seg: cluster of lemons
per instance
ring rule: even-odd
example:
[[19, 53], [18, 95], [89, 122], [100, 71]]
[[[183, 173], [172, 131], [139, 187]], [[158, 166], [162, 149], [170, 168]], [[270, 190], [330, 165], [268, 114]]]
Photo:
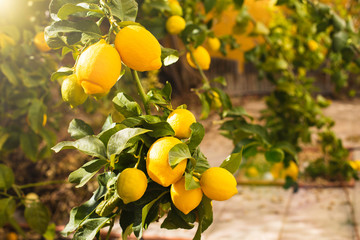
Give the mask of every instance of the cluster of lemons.
[[[146, 168], [148, 176], [155, 182], [165, 187], [170, 187], [170, 193], [173, 204], [182, 212], [187, 214], [199, 205], [204, 193], [209, 199], [221, 201], [227, 200], [237, 193], [237, 184], [235, 178], [228, 170], [218, 167], [213, 167], [208, 169], [201, 175], [200, 179], [194, 177], [195, 181], [200, 183], [200, 188], [188, 190], [185, 187], [185, 179], [184, 175], [187, 163], [187, 159], [182, 160], [176, 167], [172, 168], [168, 162], [169, 151], [176, 145], [182, 143], [181, 139], [186, 139], [190, 137], [191, 131], [190, 127], [192, 123], [197, 122], [194, 116], [189, 110], [183, 109], [176, 109], [168, 116], [167, 121], [173, 129], [175, 133], [175, 137], [163, 137], [154, 142], [148, 151], [146, 161]], [[125, 204], [135, 201], [141, 198], [146, 191], [148, 180], [144, 172], [135, 168], [126, 168], [119, 176], [117, 183], [117, 190], [118, 194]]]
[[159, 43], [155, 37], [147, 30], [143, 27], [138, 25], [130, 25], [121, 29], [117, 34], [115, 40], [115, 47], [108, 43], [103, 39], [96, 43], [88, 47], [84, 50], [76, 61], [74, 74], [70, 76], [63, 81], [61, 89], [63, 100], [68, 103], [73, 107], [80, 105], [87, 99], [88, 95], [99, 96], [106, 95], [115, 84], [120, 76], [122, 62], [131, 69], [138, 71], [146, 71], [157, 70], [162, 66], [161, 57], [161, 48]]
[[291, 177], [295, 182], [298, 177], [299, 171], [298, 167], [295, 162], [291, 161], [290, 161], [289, 165], [285, 168], [283, 162], [277, 163], [275, 163], [272, 167], [270, 171], [274, 179], [284, 179], [287, 177]]
[[[130, 25], [121, 29], [116, 35], [114, 47], [102, 39], [98, 42], [86, 48], [77, 59], [75, 66], [74, 73], [65, 79], [62, 84], [62, 98], [73, 107], [83, 103], [89, 95], [106, 94], [114, 85], [120, 76], [121, 68], [121, 63], [136, 71], [146, 71], [157, 70], [162, 66], [160, 45], [154, 36], [142, 26], [136, 25]], [[201, 188], [185, 190], [185, 179], [184, 175], [187, 163], [187, 159], [182, 160], [174, 169], [170, 166], [168, 158], [169, 152], [175, 145], [183, 142], [179, 139], [186, 139], [190, 137], [191, 131], [190, 127], [196, 120], [193, 114], [185, 109], [176, 109], [168, 116], [167, 121], [176, 133], [174, 137], [163, 137], [154, 142], [148, 151], [146, 159], [146, 165], [147, 175], [155, 182], [165, 187], [170, 187], [171, 198], [175, 206], [186, 215], [200, 204], [203, 194], [213, 200], [225, 200], [237, 193], [236, 181], [233, 175], [225, 169], [218, 167], [210, 168], [202, 174], [200, 179], [194, 178], [200, 184]], [[141, 198], [147, 189], [148, 179], [144, 172], [136, 168], [127, 168], [121, 172], [117, 180], [117, 193], [125, 204], [135, 201]], [[194, 55], [198, 56], [195, 50]]]

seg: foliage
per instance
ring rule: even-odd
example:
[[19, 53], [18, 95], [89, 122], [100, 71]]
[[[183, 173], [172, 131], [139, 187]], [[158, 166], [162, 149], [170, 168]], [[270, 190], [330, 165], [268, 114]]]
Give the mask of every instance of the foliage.
[[[50, 156], [50, 147], [56, 143], [56, 136], [52, 129], [57, 125], [55, 120], [56, 116], [55, 111], [56, 100], [50, 90], [57, 87], [57, 84], [50, 82], [50, 74], [56, 69], [59, 57], [51, 53], [42, 52], [36, 48], [33, 42], [34, 37], [37, 33], [42, 31], [41, 25], [46, 21], [45, 11], [46, 3], [40, 2], [30, 6], [25, 6], [15, 12], [8, 12], [15, 15], [2, 17], [0, 21], [0, 62], [1, 66], [0, 73], [0, 113], [1, 117], [0, 122], [0, 150], [1, 154], [5, 154], [20, 148], [28, 158], [34, 161]], [[20, 18], [18, 14], [22, 14]], [[27, 19], [31, 19], [30, 23]]]
[[[179, 228], [192, 229], [198, 221], [198, 229], [193, 239], [201, 239], [201, 233], [207, 229], [213, 221], [211, 200], [204, 196], [198, 206], [186, 215], [177, 209], [171, 201], [170, 188], [158, 184], [148, 175], [146, 163], [149, 150], [155, 141], [166, 136], [174, 136], [175, 132], [166, 120], [173, 109], [171, 103], [172, 87], [167, 82], [162, 89], [155, 88], [145, 93], [137, 73], [134, 69], [130, 69], [133, 82], [136, 86], [145, 110], [144, 115], [141, 105], [124, 92], [119, 92], [112, 100], [117, 113], [123, 117], [118, 123], [111, 115], [107, 118], [100, 132], [96, 133], [91, 126], [79, 119], [74, 119], [69, 126], [69, 133], [76, 140], [61, 142], [52, 148], [56, 152], [66, 149], [76, 149], [92, 157], [91, 161], [69, 175], [69, 181], [81, 187], [88, 183], [91, 179], [96, 178], [98, 183], [98, 188], [87, 202], [71, 210], [70, 219], [63, 232], [64, 236], [74, 232], [74, 239], [92, 239], [100, 235], [100, 228], [109, 227], [107, 239], [116, 220], [120, 218], [119, 222], [123, 231], [122, 235], [124, 239], [133, 232], [139, 240], [150, 223], [166, 217], [161, 226], [168, 229], [174, 229]], [[129, 25], [140, 25], [135, 21], [137, 14], [137, 4], [134, 0], [112, 1], [75, 1], [53, 0], [50, 5], [50, 13], [54, 21], [51, 25], [46, 28], [47, 42], [53, 48], [62, 48], [63, 52], [72, 52], [75, 60], [87, 46], [103, 39], [109, 43], [114, 43], [115, 35], [123, 28]], [[205, 156], [198, 147], [204, 135], [204, 127], [199, 123], [193, 123], [190, 127], [191, 133], [189, 138], [171, 148], [168, 159], [168, 163], [173, 169], [179, 162], [186, 161], [185, 179], [185, 189], [192, 189], [201, 187], [193, 177], [200, 178], [202, 173], [210, 167]], [[139, 199], [126, 204], [117, 191], [119, 183], [118, 179], [125, 169], [136, 168], [148, 176], [148, 186], [143, 196]], [[161, 47], [161, 63], [166, 66], [177, 61], [178, 53], [174, 50]], [[233, 174], [239, 165], [242, 157], [240, 153], [229, 156], [222, 167]], [[70, 68], [68, 72], [58, 71], [53, 77], [74, 74]], [[142, 54], [146, 55], [148, 51], [154, 50], [145, 47]], [[151, 107], [157, 110], [159, 114], [151, 114]]]

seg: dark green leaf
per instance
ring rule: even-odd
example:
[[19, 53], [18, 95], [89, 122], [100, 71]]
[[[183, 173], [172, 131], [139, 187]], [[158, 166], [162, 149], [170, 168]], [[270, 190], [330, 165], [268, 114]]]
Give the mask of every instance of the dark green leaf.
[[120, 20], [123, 21], [131, 21], [135, 22], [138, 10], [138, 5], [136, 1], [134, 0], [112, 0], [112, 1], [108, 3], [108, 4], [111, 9], [112, 14]]
[[341, 31], [334, 34], [333, 37], [332, 47], [335, 52], [339, 52], [340, 51], [347, 45], [348, 35], [346, 32], [342, 31]]
[[265, 152], [265, 157], [267, 161], [272, 162], [279, 162], [283, 161], [284, 157], [284, 153], [281, 149], [277, 148], [273, 148]]
[[241, 163], [242, 157], [243, 147], [240, 152], [231, 154], [231, 155], [226, 158], [220, 166], [221, 167], [226, 169], [233, 174], [239, 169]]
[[180, 211], [176, 211], [176, 207], [173, 205], [172, 204], [172, 209], [168, 212], [167, 217], [166, 217], [161, 225], [161, 228], [169, 229], [169, 230], [182, 228], [183, 229], [191, 229], [195, 226], [193, 224], [186, 221], [182, 216]]
[[7, 62], [2, 62], [0, 68], [1, 71], [5, 76], [10, 83], [15, 86], [18, 85], [19, 81], [16, 76], [15, 72], [16, 70], [12, 68], [12, 66]]
[[43, 117], [46, 112], [46, 107], [43, 102], [37, 99], [33, 99], [31, 103], [31, 105], [28, 112], [28, 117], [27, 115], [30, 125], [30, 126], [35, 133], [38, 133], [43, 127]]
[[73, 172], [69, 175], [69, 182], [74, 183], [79, 185], [75, 186], [78, 188], [84, 186], [100, 169], [108, 163], [108, 161], [99, 159], [95, 159], [85, 164], [80, 168]]
[[85, 137], [77, 140], [72, 142], [73, 141], [66, 141], [58, 143], [57, 145], [52, 148], [53, 151], [58, 152], [64, 149], [76, 149], [87, 154], [91, 156], [96, 157], [103, 159], [106, 159], [106, 152], [105, 147], [102, 141], [97, 138], [93, 136], [87, 136]]
[[126, 117], [135, 117], [141, 115], [141, 108], [137, 102], [133, 101], [133, 99], [129, 96], [126, 94], [122, 92], [120, 92], [112, 100], [115, 106], [116, 110]]
[[40, 234], [44, 234], [46, 232], [48, 225], [50, 221], [50, 214], [48, 209], [40, 202], [34, 202], [26, 206], [24, 213], [25, 218], [31, 229], [32, 229]]
[[73, 119], [70, 123], [69, 125], [68, 132], [72, 138], [77, 139], [79, 139], [89, 135], [93, 135], [94, 133], [92, 128], [82, 120], [78, 119]]
[[194, 123], [190, 126], [191, 132], [191, 134], [187, 144], [191, 153], [196, 149], [201, 142], [205, 134], [205, 130], [202, 124], [197, 122], [195, 123]]
[[170, 149], [168, 157], [169, 159], [169, 163], [171, 167], [171, 168], [175, 168], [181, 161], [189, 159], [193, 162], [196, 160], [194, 159], [193, 159], [190, 153], [189, 149], [187, 145], [183, 143], [179, 143]]
[[15, 180], [13, 171], [12, 170], [12, 169], [3, 164], [0, 164], [0, 189], [8, 189], [11, 187]]
[[194, 178], [192, 173], [189, 173], [185, 172], [185, 189], [188, 190], [196, 189], [201, 187], [199, 181], [196, 181]]
[[206, 13], [210, 12], [212, 10], [216, 3], [216, 0], [204, 0], [204, 5]]
[[201, 106], [202, 111], [201, 112], [200, 119], [205, 119], [209, 116], [211, 105], [210, 105], [211, 103], [209, 99], [208, 99], [204, 93], [197, 93], [198, 96], [201, 102], [202, 108]]
[[7, 223], [9, 222], [13, 215], [16, 209], [16, 203], [14, 199], [12, 198], [3, 198], [1, 199], [0, 200], [0, 227], [2, 227]]
[[140, 128], [126, 128], [119, 131], [110, 137], [107, 147], [107, 155], [109, 158], [113, 155], [116, 155], [121, 153], [127, 146], [128, 141], [133, 138], [140, 135], [150, 131], [151, 130]]
[[200, 240], [201, 238], [201, 233], [205, 231], [211, 224], [213, 220], [213, 214], [211, 200], [205, 196], [204, 195], [200, 204], [197, 208], [198, 212], [199, 223], [197, 231], [193, 239], [194, 240]]
[[36, 134], [31, 131], [30, 131], [26, 133], [22, 133], [20, 136], [20, 145], [25, 154], [28, 158], [34, 162], [38, 161], [37, 157], [39, 145], [39, 138]]
[[100, 217], [98, 218], [89, 218], [84, 221], [81, 226], [83, 226], [82, 227], [78, 229], [74, 235], [73, 239], [80, 240], [87, 240], [94, 239], [96, 235], [100, 230], [100, 229], [104, 227], [104, 225], [111, 219], [104, 217]]
[[120, 205], [124, 205], [121, 200], [117, 195], [118, 194], [113, 194], [110, 198], [106, 198], [98, 205], [95, 212], [100, 216], [105, 217], [111, 214], [116, 208], [122, 206]]

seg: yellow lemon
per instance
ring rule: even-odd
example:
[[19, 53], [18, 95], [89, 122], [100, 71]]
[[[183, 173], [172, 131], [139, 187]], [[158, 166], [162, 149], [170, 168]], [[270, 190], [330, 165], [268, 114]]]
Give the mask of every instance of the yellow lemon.
[[[178, 209], [185, 214], [187, 214], [197, 207], [200, 203], [202, 199], [203, 194], [201, 188], [194, 189], [190, 190], [186, 190], [185, 187], [185, 177], [182, 177], [180, 180], [175, 183], [171, 185], [170, 193], [172, 201], [176, 207]], [[194, 179], [197, 181], [196, 177]]]
[[167, 119], [167, 121], [175, 132], [175, 137], [182, 139], [189, 138], [191, 133], [191, 131], [190, 126], [194, 123], [196, 122], [195, 116], [188, 110], [186, 109], [177, 109], [170, 113], [170, 114]]
[[123, 201], [126, 204], [137, 200], [141, 198], [144, 194], [146, 190], [148, 182], [147, 179], [146, 175], [142, 171], [135, 168], [128, 168], [124, 170], [120, 173], [120, 174], [117, 181], [117, 192], [119, 196]]
[[65, 102], [69, 103], [72, 108], [77, 106], [80, 105], [85, 102], [88, 96], [84, 91], [77, 79], [76, 75], [72, 75], [68, 76], [62, 83], [61, 87], [61, 91], [62, 97]]
[[18, 238], [16, 233], [12, 232], [8, 233], [6, 236], [6, 240], [17, 240]]
[[[198, 64], [201, 69], [205, 70], [209, 69], [210, 64], [211, 62], [211, 58], [208, 52], [204, 47], [200, 46], [193, 50], [192, 51], [193, 55], [196, 60]], [[197, 68], [191, 57], [191, 54], [188, 52], [186, 56], [187, 61], [191, 67], [196, 68]]]
[[200, 181], [201, 188], [204, 194], [209, 198], [213, 200], [222, 201], [229, 199], [238, 192], [237, 189], [237, 183], [233, 175], [227, 170], [223, 168], [217, 167], [213, 167], [206, 170], [202, 175]]
[[94, 94], [105, 93], [109, 91], [115, 84], [120, 76], [121, 68], [121, 61], [120, 57], [118, 53], [114, 47], [108, 44], [103, 39], [98, 42], [90, 46], [83, 51], [77, 61], [75, 70], [78, 81], [83, 88], [86, 94]]
[[218, 51], [220, 49], [221, 43], [219, 39], [215, 37], [213, 38], [209, 38], [208, 40], [208, 44], [209, 48], [213, 51]]
[[294, 180], [296, 180], [298, 177], [299, 170], [298, 167], [295, 162], [291, 161], [289, 165], [285, 170], [285, 176], [289, 176], [290, 177]]
[[351, 167], [352, 169], [357, 170], [358, 170], [358, 164], [354, 161], [348, 160], [350, 161], [347, 161]]
[[177, 15], [181, 16], [183, 15], [183, 11], [181, 6], [180, 5], [178, 1], [171, 1], [169, 4], [169, 6], [171, 10], [171, 14], [173, 15]]
[[51, 50], [51, 49], [47, 44], [45, 40], [44, 32], [40, 32], [36, 34], [34, 38], [34, 43], [37, 49], [42, 52], [47, 52]]
[[162, 64], [161, 61], [161, 48], [159, 43], [155, 37], [147, 30], [143, 27], [136, 25], [130, 25], [120, 30], [115, 39], [115, 46], [120, 55], [123, 62], [128, 67], [137, 71], [147, 71], [156, 70], [160, 68]]
[[180, 33], [185, 29], [186, 23], [184, 19], [180, 16], [176, 15], [169, 17], [166, 22], [166, 30], [171, 34], [176, 35]]
[[151, 179], [161, 185], [167, 187], [172, 184], [178, 181], [182, 176], [186, 168], [187, 160], [181, 161], [175, 168], [171, 168], [168, 158], [169, 152], [171, 148], [180, 143], [183, 143], [179, 139], [172, 137], [163, 137], [154, 142], [150, 148], [147, 155], [146, 164], [148, 174]]
[[256, 167], [252, 166], [248, 168], [246, 172], [249, 177], [254, 178], [259, 176], [259, 173]]
[[212, 101], [211, 102], [211, 108], [216, 109], [217, 109], [221, 108], [222, 104], [219, 94], [215, 91], [211, 91], [210, 93], [210, 97]]
[[291, 161], [289, 165], [286, 169], [284, 169], [284, 165], [282, 162], [278, 163], [275, 163], [272, 167], [270, 171], [274, 179], [285, 179], [286, 176], [288, 176], [295, 180], [297, 179], [299, 171], [297, 165], [296, 166], [295, 162]]
[[42, 126], [45, 126], [47, 122], [47, 114], [43, 114], [43, 119]]
[[316, 51], [318, 48], [318, 43], [314, 40], [309, 40], [307, 44], [310, 50], [312, 51]]

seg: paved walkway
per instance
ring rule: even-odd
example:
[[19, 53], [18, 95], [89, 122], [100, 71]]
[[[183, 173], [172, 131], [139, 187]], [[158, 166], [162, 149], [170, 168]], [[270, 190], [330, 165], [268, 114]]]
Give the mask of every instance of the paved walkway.
[[[330, 188], [320, 189], [316, 188], [300, 189], [298, 193], [293, 194], [290, 190], [285, 190], [280, 187], [270, 186], [263, 187], [243, 186], [239, 186], [239, 194], [227, 201], [223, 202], [218, 202], [214, 201], [214, 222], [203, 234], [203, 240], [320, 240], [359, 240], [354, 223], [354, 216], [360, 219], [360, 182], [353, 188]], [[190, 230], [168, 230], [160, 229], [160, 223], [156, 223], [151, 225], [144, 235], [144, 240], [164, 238], [169, 239], [192, 239], [196, 229]]]

